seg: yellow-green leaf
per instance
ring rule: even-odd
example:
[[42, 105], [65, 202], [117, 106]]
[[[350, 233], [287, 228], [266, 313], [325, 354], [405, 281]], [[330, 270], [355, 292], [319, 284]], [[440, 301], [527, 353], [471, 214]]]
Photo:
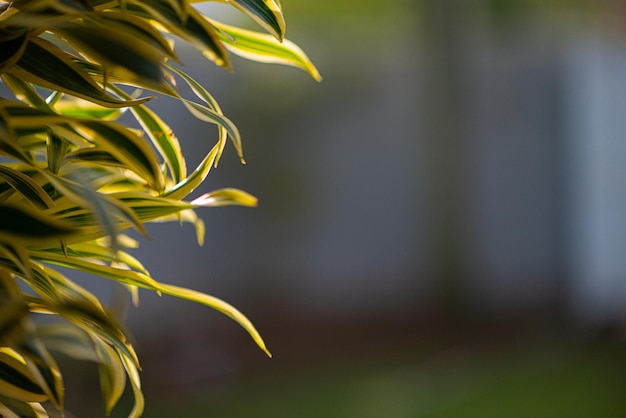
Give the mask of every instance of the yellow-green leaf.
[[259, 347], [270, 357], [272, 356], [259, 333], [250, 321], [238, 310], [231, 305], [220, 299], [200, 292], [173, 285], [165, 284], [158, 284], [158, 290], [166, 294], [196, 302], [212, 308], [230, 317], [242, 326], [250, 335]]
[[107, 416], [119, 400], [124, 391], [126, 380], [126, 375], [124, 366], [117, 352], [109, 345], [98, 338], [93, 338], [96, 352], [99, 359], [99, 370], [102, 395], [105, 402], [105, 409]]
[[253, 207], [257, 205], [257, 198], [242, 190], [231, 188], [226, 188], [207, 193], [193, 200], [191, 203], [199, 206], [214, 207], [235, 205]]
[[44, 392], [39, 386], [22, 358], [15, 351], [5, 347], [0, 347], [0, 395], [26, 402], [42, 402], [48, 400]]
[[254, 61], [287, 65], [297, 67], [302, 69], [309, 73], [316, 81], [321, 81], [322, 78], [318, 70], [301, 48], [294, 43], [285, 39], [282, 43], [277, 41], [269, 35], [239, 28], [221, 23], [211, 20], [214, 26], [219, 29], [220, 39], [231, 52], [240, 56]]

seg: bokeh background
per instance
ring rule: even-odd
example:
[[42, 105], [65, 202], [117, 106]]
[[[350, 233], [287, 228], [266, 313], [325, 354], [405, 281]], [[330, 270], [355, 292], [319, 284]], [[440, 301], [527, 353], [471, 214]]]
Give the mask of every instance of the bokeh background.
[[[347, 418], [460, 417], [626, 417], [626, 1], [476, 0], [333, 0], [282, 0], [288, 23], [287, 37], [303, 47], [325, 78], [320, 85], [296, 69], [257, 64], [234, 58], [234, 74], [214, 67], [189, 48], [181, 48], [189, 72], [210, 89], [243, 134], [247, 166], [240, 165], [232, 148], [209, 178], [204, 191], [226, 186], [239, 187], [260, 197], [258, 209], [222, 208], [200, 212], [207, 225], [207, 243], [198, 248], [191, 226], [154, 225], [136, 253], [157, 279], [201, 290], [229, 301], [251, 318], [275, 356], [269, 361], [235, 322], [203, 307], [143, 292], [140, 309], [129, 308], [127, 321], [142, 360], [147, 417]], [[182, 107], [161, 99], [155, 103], [178, 134], [193, 167], [215, 142], [215, 128], [192, 119]], [[81, 368], [68, 384], [68, 395], [77, 415], [93, 417], [99, 394], [81, 379], [95, 376], [95, 370]], [[210, 12], [224, 21], [255, 26], [222, 6], [210, 4]], [[122, 405], [113, 416], [126, 416]]]

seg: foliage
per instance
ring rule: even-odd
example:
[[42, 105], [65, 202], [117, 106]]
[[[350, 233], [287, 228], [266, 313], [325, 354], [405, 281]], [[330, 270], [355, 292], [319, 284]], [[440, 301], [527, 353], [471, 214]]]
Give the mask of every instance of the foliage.
[[[218, 161], [229, 139], [243, 162], [241, 140], [237, 128], [224, 114], [209, 92], [180, 69], [173, 40], [186, 42], [198, 48], [207, 59], [229, 70], [229, 52], [256, 60], [300, 67], [319, 80], [318, 72], [297, 45], [283, 39], [285, 26], [279, 0], [223, 0], [255, 20], [270, 35], [244, 30], [217, 22], [200, 12], [188, 0], [18, 0], [0, 4], [0, 76], [9, 94], [0, 98], [0, 415], [7, 417], [47, 417], [55, 410], [64, 410], [63, 378], [51, 351], [99, 364], [104, 409], [109, 413], [119, 400], [128, 379], [136, 400], [129, 417], [139, 417], [143, 410], [138, 359], [121, 325], [97, 297], [62, 274], [57, 267], [79, 270], [110, 279], [126, 287], [136, 303], [139, 287], [204, 304], [228, 315], [244, 327], [261, 349], [269, 353], [251, 322], [232, 306], [212, 296], [156, 281], [129, 250], [139, 245], [124, 232], [131, 228], [145, 234], [144, 223], [158, 220], [194, 223], [200, 244], [203, 240], [203, 222], [194, 212], [195, 208], [234, 205], [254, 206], [257, 200], [246, 192], [226, 188], [188, 199]], [[155, 93], [176, 98], [192, 115], [217, 127], [216, 142], [197, 167], [189, 172], [177, 137], [164, 120], [146, 105]], [[52, 314], [63, 321], [36, 325], [33, 314]], [[190, 86], [196, 98], [180, 97], [177, 87], [181, 82]], [[125, 112], [137, 120], [137, 128], [121, 123], [118, 119]]]

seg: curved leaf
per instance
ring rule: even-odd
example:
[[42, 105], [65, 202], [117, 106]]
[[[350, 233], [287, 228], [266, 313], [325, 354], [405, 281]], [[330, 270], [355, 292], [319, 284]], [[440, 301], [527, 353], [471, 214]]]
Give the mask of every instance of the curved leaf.
[[33, 38], [27, 44], [24, 53], [15, 66], [9, 69], [7, 73], [19, 79], [33, 83], [43, 87], [67, 93], [101, 105], [107, 107], [122, 107], [144, 102], [149, 99], [126, 101], [118, 99], [106, 93], [104, 89], [100, 86], [83, 70], [73, 61], [67, 53], [48, 41], [38, 38]]
[[162, 65], [165, 60], [172, 57], [154, 45], [153, 40], [141, 35], [137, 32], [129, 34], [127, 25], [114, 19], [101, 18], [90, 20], [88, 25], [74, 22], [64, 22], [49, 30], [67, 40], [82, 53], [104, 66], [105, 70], [114, 73], [130, 82], [140, 82], [146, 84], [158, 86], [162, 83], [163, 75]]
[[129, 418], [139, 418], [142, 414], [144, 410], [144, 397], [141, 388], [141, 383], [137, 367], [135, 363], [133, 363], [132, 359], [127, 356], [122, 354], [121, 359], [125, 368], [130, 381], [134, 397], [134, 403], [133, 408], [130, 414], [129, 413]]
[[239, 311], [231, 305], [217, 298], [203, 293], [173, 285], [163, 284], [159, 284], [159, 291], [180, 298], [190, 300], [210, 307], [230, 317], [242, 326], [248, 332], [259, 347], [270, 357], [272, 356], [259, 333], [249, 320]]
[[31, 257], [40, 261], [95, 274], [123, 283], [129, 284], [174, 296], [180, 298], [197, 302], [217, 310], [230, 317], [240, 324], [251, 336], [258, 346], [271, 357], [260, 335], [249, 320], [239, 311], [231, 305], [215, 297], [196, 291], [168, 284], [159, 283], [143, 273], [115, 268], [96, 264], [83, 260], [42, 252], [38, 252], [32, 251]]
[[102, 393], [105, 403], [105, 411], [108, 416], [113, 408], [118, 402], [124, 391], [126, 380], [126, 374], [124, 366], [117, 353], [110, 345], [97, 338], [93, 338], [95, 348], [99, 361], [99, 367], [100, 381]]
[[297, 67], [302, 69], [309, 73], [316, 81], [321, 81], [322, 78], [317, 69], [304, 52], [293, 42], [285, 39], [281, 44], [268, 35], [235, 27], [221, 23], [212, 20], [213, 25], [219, 29], [220, 39], [232, 53], [236, 54], [244, 58], [260, 62], [282, 64]]
[[44, 391], [48, 399], [57, 409], [62, 410], [64, 402], [64, 389], [60, 371], [56, 362], [52, 357], [44, 346], [35, 338], [32, 337], [18, 346], [21, 354], [32, 375], [38, 384]]
[[54, 206], [54, 203], [47, 193], [34, 181], [28, 176], [17, 170], [11, 168], [5, 165], [0, 165], [0, 180], [4, 180], [36, 207], [40, 209], [46, 209]]
[[27, 32], [18, 33], [0, 28], [0, 73], [4, 72], [8, 68], [9, 68], [19, 60], [25, 49], [27, 41]]
[[[186, 175], [186, 165], [179, 141], [171, 129], [159, 116], [144, 105], [130, 107], [130, 110], [142, 127], [146, 134], [157, 148], [167, 164], [174, 182], [178, 184]], [[115, 92], [125, 98], [130, 98], [121, 90], [114, 87]]]
[[39, 402], [27, 402], [21, 401], [0, 395], [0, 416], [7, 418], [50, 418], [48, 414]]
[[217, 122], [218, 130], [218, 152], [215, 159], [215, 166], [217, 167], [226, 144], [229, 132], [234, 132], [230, 136], [241, 162], [245, 164], [245, 160], [243, 154], [243, 146], [237, 128], [229, 119], [225, 118], [221, 109], [218, 103], [208, 91], [194, 79], [179, 69], [168, 65], [168, 69], [182, 78], [189, 86], [199, 99], [200, 98], [215, 115], [223, 117], [221, 122]]
[[86, 127], [89, 131], [85, 136], [124, 163], [127, 167], [148, 180], [151, 185], [154, 189], [159, 191], [164, 189], [164, 179], [159, 164], [152, 150], [144, 140], [129, 129], [123, 126], [112, 122], [86, 120], [77, 121], [79, 124], [79, 130]]
[[279, 0], [222, 0], [225, 2], [232, 5], [245, 13], [255, 20], [258, 24], [271, 33], [280, 41], [283, 41], [285, 30], [285, 23], [284, 18]]
[[0, 348], [0, 395], [26, 402], [42, 402], [47, 400], [47, 397], [42, 389], [36, 382], [24, 361], [16, 352], [8, 348]]
[[230, 63], [227, 52], [220, 42], [216, 32], [212, 25], [197, 11], [192, 7], [188, 7], [183, 16], [167, 2], [163, 1], [137, 1], [126, 5], [126, 10], [134, 15], [157, 21], [166, 30], [170, 33], [180, 37], [195, 46], [201, 51], [202, 55], [214, 62], [218, 65], [226, 68], [230, 68]]
[[192, 201], [191, 203], [195, 205], [209, 207], [214, 207], [235, 205], [253, 207], [257, 205], [257, 199], [248, 193], [238, 189], [230, 188], [226, 188], [207, 193]]
[[181, 199], [193, 192], [204, 180], [214, 165], [217, 156], [219, 151], [219, 146], [215, 145], [204, 158], [195, 170], [182, 181], [170, 189], [165, 191], [162, 196], [172, 199]]
[[42, 212], [23, 206], [0, 204], [0, 237], [12, 237], [21, 240], [36, 240], [57, 239], [78, 232], [75, 228], [60, 222], [56, 219]]

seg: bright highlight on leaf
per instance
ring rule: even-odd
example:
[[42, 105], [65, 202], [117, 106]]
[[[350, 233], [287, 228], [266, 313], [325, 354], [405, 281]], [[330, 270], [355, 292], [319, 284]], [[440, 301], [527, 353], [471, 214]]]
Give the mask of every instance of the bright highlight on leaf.
[[300, 68], [306, 71], [317, 81], [323, 80], [317, 69], [304, 52], [294, 43], [288, 40], [284, 40], [280, 42], [268, 35], [235, 27], [214, 21], [212, 21], [213, 25], [219, 30], [220, 39], [230, 51], [244, 58], [260, 62], [280, 64], [292, 66]]
[[[196, 302], [225, 314], [241, 325], [263, 352], [271, 356], [261, 336], [249, 319], [233, 306], [213, 296], [161, 281], [130, 253], [139, 244], [124, 232], [132, 228], [146, 236], [146, 222], [184, 222], [193, 224], [200, 246], [205, 238], [204, 223], [195, 210], [232, 205], [255, 207], [258, 199], [242, 190], [226, 188], [190, 197], [218, 163], [230, 140], [241, 162], [245, 164], [241, 134], [208, 90], [185, 72], [173, 46], [182, 42], [196, 47], [205, 58], [226, 69], [231, 69], [230, 52], [260, 62], [299, 67], [319, 82], [321, 75], [305, 53], [294, 43], [285, 39], [285, 22], [279, 0], [221, 0], [254, 20], [265, 33], [253, 32], [217, 22], [196, 9], [192, 0], [22, 0], [0, 3], [0, 81], [10, 93], [0, 97], [0, 417], [58, 417], [65, 407], [62, 374], [53, 356], [59, 353], [98, 365], [104, 410], [108, 414], [116, 407], [127, 383], [135, 398], [128, 418], [140, 417], [144, 409], [138, 358], [123, 327], [97, 297], [64, 275], [58, 268], [85, 272], [120, 284], [138, 304], [139, 288]], [[179, 139], [169, 126], [166, 114], [158, 114], [149, 107], [156, 94], [169, 95], [198, 120], [217, 127], [217, 133], [197, 167], [188, 169]], [[36, 326], [32, 319], [35, 314], [55, 315], [59, 322]], [[182, 97], [176, 83], [183, 83], [191, 89], [192, 97]], [[121, 115], [134, 117], [134, 124], [128, 127]]]

